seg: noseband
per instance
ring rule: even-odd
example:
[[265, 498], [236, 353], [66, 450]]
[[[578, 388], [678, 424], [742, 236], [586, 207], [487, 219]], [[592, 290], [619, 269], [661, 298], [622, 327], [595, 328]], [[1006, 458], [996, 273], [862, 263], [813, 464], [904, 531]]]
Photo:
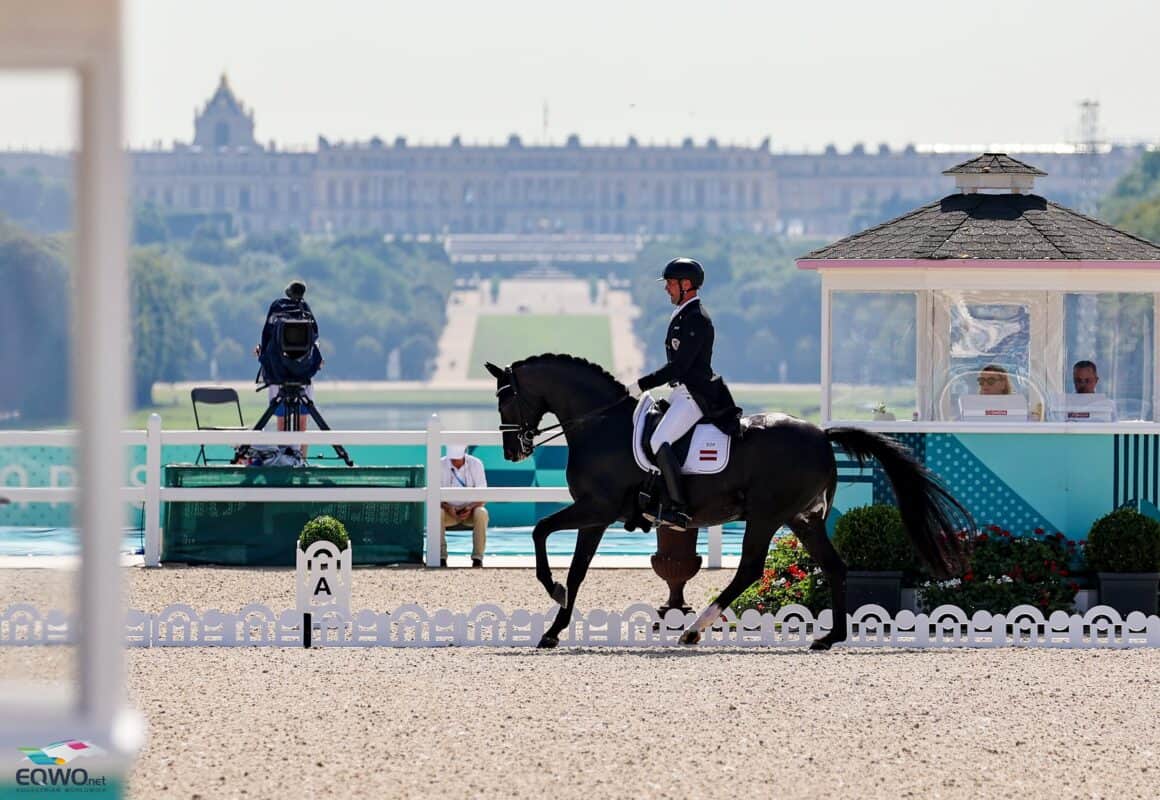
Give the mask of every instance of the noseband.
[[502, 432], [515, 432], [519, 440], [523, 454], [526, 456], [531, 454], [537, 445], [533, 439], [543, 431], [527, 423], [525, 416], [523, 402], [519, 392], [514, 371], [509, 367], [504, 370], [509, 379], [508, 383], [498, 388], [495, 396], [500, 399], [505, 391], [511, 391], [516, 404], [518, 419], [518, 424], [511, 424], [501, 423], [498, 428]]

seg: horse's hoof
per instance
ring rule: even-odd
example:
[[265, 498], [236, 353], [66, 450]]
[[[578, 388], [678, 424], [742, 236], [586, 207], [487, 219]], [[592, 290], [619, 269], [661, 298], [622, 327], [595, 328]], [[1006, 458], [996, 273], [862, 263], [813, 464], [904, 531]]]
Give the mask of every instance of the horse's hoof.
[[679, 640], [682, 645], [695, 645], [699, 643], [701, 639], [701, 633], [694, 629], [684, 631]]
[[552, 599], [559, 605], [562, 607], [566, 607], [567, 601], [567, 588], [559, 583], [555, 583], [550, 594]]
[[544, 634], [538, 644], [536, 649], [553, 649], [557, 647], [559, 643], [558, 638]]
[[810, 646], [810, 651], [827, 651], [831, 649], [834, 644], [846, 640], [846, 634], [836, 634], [832, 632], [812, 642]]

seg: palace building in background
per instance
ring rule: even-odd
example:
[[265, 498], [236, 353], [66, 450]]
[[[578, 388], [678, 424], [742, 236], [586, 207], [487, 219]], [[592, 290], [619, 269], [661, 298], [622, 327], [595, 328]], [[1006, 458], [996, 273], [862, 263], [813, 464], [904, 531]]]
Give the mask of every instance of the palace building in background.
[[[332, 143], [322, 136], [313, 150], [290, 150], [256, 140], [254, 112], [242, 105], [224, 75], [212, 97], [195, 115], [193, 143], [131, 152], [133, 198], [138, 205], [152, 204], [169, 216], [229, 218], [238, 234], [293, 229], [312, 234], [376, 231], [397, 234], [543, 235], [547, 234], [664, 236], [698, 229], [713, 234], [743, 231], [817, 237], [838, 236], [894, 216], [941, 195], [945, 165], [977, 155], [980, 146], [887, 148], [855, 146], [850, 152], [774, 153], [768, 138], [755, 148], [686, 140], [678, 146], [641, 144], [634, 137], [621, 146], [586, 146], [574, 134], [562, 145], [530, 145], [513, 136], [503, 145], [467, 145], [457, 137], [443, 145], [414, 145], [404, 139]], [[1024, 152], [1047, 171], [1046, 188], [1059, 201], [1088, 212], [1142, 153], [1143, 146], [1020, 148], [1008, 146], [1008, 152]], [[0, 151], [0, 170], [34, 169], [48, 176], [65, 177], [71, 166], [67, 155]]]

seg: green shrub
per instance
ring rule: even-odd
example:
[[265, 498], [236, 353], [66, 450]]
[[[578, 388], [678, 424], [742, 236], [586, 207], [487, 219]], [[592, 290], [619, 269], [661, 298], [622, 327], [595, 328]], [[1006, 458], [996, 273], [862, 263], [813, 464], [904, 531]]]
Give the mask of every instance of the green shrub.
[[1116, 510], [1098, 519], [1093, 525], [1086, 544], [1087, 559], [1091, 569], [1096, 572], [1129, 573], [1160, 572], [1160, 523], [1132, 509], [1125, 508]]
[[316, 517], [307, 522], [299, 536], [299, 547], [305, 552], [311, 544], [321, 540], [333, 543], [342, 551], [346, 550], [349, 544], [349, 536], [343, 523], [334, 517], [325, 515]]
[[745, 590], [731, 605], [737, 615], [752, 607], [760, 612], [775, 612], [783, 606], [794, 604], [805, 606], [816, 614], [830, 606], [830, 591], [824, 580], [820, 568], [807, 553], [793, 534], [776, 537], [765, 563], [765, 570], [760, 580]]
[[1056, 610], [1071, 611], [1079, 584], [1071, 577], [1078, 564], [1079, 555], [1077, 547], [1060, 533], [1047, 534], [1041, 528], [1026, 536], [1016, 536], [992, 524], [968, 541], [969, 569], [962, 577], [944, 581], [928, 581], [919, 587], [923, 602], [928, 610], [944, 604], [956, 605], [969, 615], [979, 610], [1004, 614], [1017, 605], [1032, 605], [1047, 614]]
[[833, 544], [849, 569], [858, 570], [916, 572], [917, 565], [913, 551], [897, 508], [891, 505], [877, 504], [853, 509], [842, 515], [836, 524], [833, 539]]

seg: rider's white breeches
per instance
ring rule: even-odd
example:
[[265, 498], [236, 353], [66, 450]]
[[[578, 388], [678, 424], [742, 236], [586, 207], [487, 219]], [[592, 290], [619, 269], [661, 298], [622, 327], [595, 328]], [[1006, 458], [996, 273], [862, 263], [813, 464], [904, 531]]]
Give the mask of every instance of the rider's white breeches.
[[703, 413], [684, 385], [678, 385], [673, 391], [670, 397], [670, 407], [661, 420], [650, 439], [650, 445], [654, 454], [662, 444], [674, 442], [690, 430], [701, 420]]

